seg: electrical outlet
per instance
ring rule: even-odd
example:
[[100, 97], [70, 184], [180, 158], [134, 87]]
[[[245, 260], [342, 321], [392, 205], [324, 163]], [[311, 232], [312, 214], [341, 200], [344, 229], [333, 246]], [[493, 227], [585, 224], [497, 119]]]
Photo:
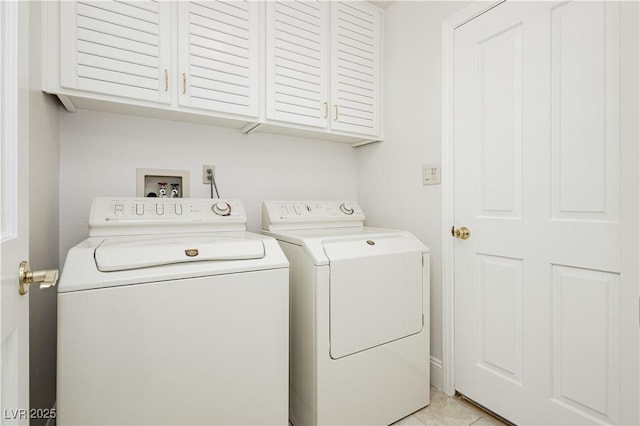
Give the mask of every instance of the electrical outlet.
[[440, 164], [432, 164], [428, 165], [423, 165], [423, 185], [435, 185], [440, 184]]
[[206, 164], [204, 165], [203, 166], [202, 172], [203, 180], [203, 184], [207, 184], [208, 185], [210, 184], [210, 180], [208, 178], [208, 172], [206, 172], [210, 169], [212, 171], [212, 175], [215, 176], [215, 166]]

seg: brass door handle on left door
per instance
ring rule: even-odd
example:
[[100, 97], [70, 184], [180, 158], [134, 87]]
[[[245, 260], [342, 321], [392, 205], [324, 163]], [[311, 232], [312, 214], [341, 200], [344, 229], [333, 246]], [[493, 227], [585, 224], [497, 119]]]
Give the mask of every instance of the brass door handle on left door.
[[465, 240], [469, 238], [471, 233], [469, 229], [466, 227], [455, 228], [455, 226], [452, 226], [451, 230], [451, 234], [453, 237]]
[[41, 289], [55, 286], [57, 282], [59, 273], [57, 269], [32, 271], [31, 272], [29, 263], [26, 261], [21, 261], [19, 268], [19, 294], [23, 295], [27, 293], [27, 285], [34, 283], [40, 283], [40, 287]]

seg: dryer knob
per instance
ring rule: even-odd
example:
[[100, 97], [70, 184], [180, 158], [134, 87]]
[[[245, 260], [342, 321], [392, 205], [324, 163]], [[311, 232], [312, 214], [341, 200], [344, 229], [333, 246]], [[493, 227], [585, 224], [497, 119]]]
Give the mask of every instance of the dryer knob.
[[354, 209], [347, 206], [344, 203], [340, 205], [340, 211], [345, 214], [350, 215], [351, 215], [354, 213]]
[[221, 201], [219, 201], [212, 206], [211, 209], [215, 214], [222, 216], [229, 216], [231, 212], [231, 207], [228, 203]]

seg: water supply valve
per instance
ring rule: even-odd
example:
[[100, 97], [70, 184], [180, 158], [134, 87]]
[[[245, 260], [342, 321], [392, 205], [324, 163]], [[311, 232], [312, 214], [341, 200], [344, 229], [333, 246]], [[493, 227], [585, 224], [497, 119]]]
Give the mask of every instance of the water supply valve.
[[160, 187], [159, 191], [158, 192], [158, 196], [161, 198], [167, 198], [167, 194], [166, 187], [167, 183], [165, 182], [158, 182], [158, 184]]
[[179, 184], [177, 183], [171, 183], [172, 189], [170, 197], [173, 198], [179, 198], [179, 189], [178, 191]]

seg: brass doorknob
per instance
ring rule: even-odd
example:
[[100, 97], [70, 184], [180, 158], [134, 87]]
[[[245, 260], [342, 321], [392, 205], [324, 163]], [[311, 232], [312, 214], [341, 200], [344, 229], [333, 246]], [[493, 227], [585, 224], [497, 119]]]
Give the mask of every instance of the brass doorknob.
[[27, 293], [27, 289], [26, 286], [33, 283], [40, 283], [40, 289], [48, 288], [56, 285], [58, 278], [58, 269], [48, 270], [31, 271], [29, 263], [26, 261], [21, 261], [19, 268], [19, 294], [23, 295]]
[[471, 233], [469, 229], [466, 227], [455, 228], [455, 226], [454, 225], [451, 229], [451, 233], [453, 237], [458, 238], [464, 240], [470, 238]]

